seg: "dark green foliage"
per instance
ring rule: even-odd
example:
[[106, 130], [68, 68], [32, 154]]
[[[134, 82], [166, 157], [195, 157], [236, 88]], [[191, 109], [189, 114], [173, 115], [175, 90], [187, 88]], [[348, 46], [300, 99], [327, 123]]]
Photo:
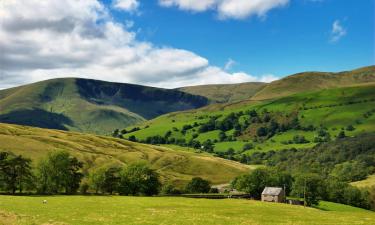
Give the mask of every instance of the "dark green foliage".
[[17, 156], [11, 155], [6, 152], [0, 152], [0, 189], [10, 192], [15, 195], [17, 189], [21, 194], [25, 188], [31, 187], [34, 178], [32, 173], [31, 166], [31, 160], [23, 157], [21, 155]]
[[211, 187], [210, 184], [210, 182], [199, 177], [195, 177], [186, 185], [185, 190], [188, 193], [208, 193]]
[[322, 177], [317, 174], [300, 174], [294, 177], [295, 181], [293, 183], [292, 192], [291, 194], [296, 197], [303, 198], [305, 199], [305, 202], [307, 206], [317, 205], [319, 201], [325, 193], [324, 186], [324, 182], [322, 178]]
[[290, 174], [284, 172], [282, 173], [275, 170], [270, 169], [266, 168], [258, 168], [253, 171], [249, 174], [246, 174], [238, 177], [232, 182], [232, 186], [238, 190], [243, 191], [249, 194], [256, 199], [260, 199], [262, 192], [266, 186], [273, 186], [284, 187], [289, 191], [286, 193], [289, 193], [291, 189], [293, 179]]
[[307, 141], [306, 138], [302, 135], [295, 135], [293, 138], [293, 143], [298, 144], [300, 144], [309, 143], [308, 139]]
[[347, 131], [354, 131], [355, 129], [353, 125], [348, 125], [346, 128]]
[[253, 144], [249, 143], [247, 143], [243, 146], [242, 150], [243, 148], [243, 152], [244, 151], [250, 150], [254, 148]]
[[103, 192], [111, 194], [116, 191], [117, 191], [119, 185], [121, 168], [116, 166], [112, 167], [110, 167], [104, 172], [104, 176], [103, 183], [101, 188]]
[[261, 127], [257, 129], [257, 136], [262, 137], [269, 135], [268, 134], [268, 129], [265, 127]]
[[75, 193], [78, 189], [83, 175], [81, 171], [83, 165], [77, 158], [70, 156], [70, 154], [66, 152], [55, 152], [49, 154], [45, 159], [40, 162], [37, 168], [37, 188], [39, 193], [46, 194], [54, 194], [62, 192], [69, 194]]
[[155, 195], [159, 193], [159, 189], [161, 185], [159, 181], [158, 174], [148, 166], [142, 163], [139, 163], [130, 165], [121, 173], [118, 191], [120, 195], [143, 195], [150, 196]]
[[337, 180], [349, 182], [362, 180], [366, 178], [368, 174], [372, 172], [373, 168], [373, 167], [366, 165], [366, 163], [361, 161], [347, 161], [347, 162], [336, 164], [330, 174], [332, 176], [336, 178]]
[[338, 139], [342, 139], [346, 137], [345, 131], [340, 131], [337, 137]]
[[161, 194], [168, 195], [176, 195], [181, 194], [181, 191], [177, 189], [176, 188], [174, 185], [170, 184], [167, 184], [163, 186], [161, 190]]

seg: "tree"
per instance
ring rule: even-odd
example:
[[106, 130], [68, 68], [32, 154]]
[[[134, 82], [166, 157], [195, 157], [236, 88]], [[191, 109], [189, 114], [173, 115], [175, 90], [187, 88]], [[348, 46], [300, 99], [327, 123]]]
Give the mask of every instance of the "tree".
[[84, 164], [76, 158], [69, 155], [69, 153], [61, 151], [62, 152], [57, 152], [51, 153], [44, 159], [40, 162], [37, 168], [38, 192], [45, 194], [55, 194], [61, 192], [65, 192], [66, 194], [70, 194], [74, 193], [78, 190], [81, 180], [83, 177], [81, 170]]
[[266, 127], [261, 127], [257, 129], [257, 136], [261, 137], [266, 136], [267, 136], [268, 132], [268, 131]]
[[342, 139], [346, 137], [345, 131], [340, 131], [340, 132], [337, 137], [338, 139]]
[[25, 187], [26, 186], [30, 186], [33, 181], [33, 176], [31, 168], [31, 160], [23, 157], [21, 155], [17, 156], [12, 156], [5, 152], [0, 152], [0, 180], [3, 185], [3, 187], [6, 191], [10, 191], [13, 195], [18, 189], [21, 194]]
[[211, 187], [210, 184], [210, 182], [199, 177], [195, 177], [186, 185], [185, 189], [187, 193], [208, 193]]
[[120, 195], [143, 195], [150, 196], [158, 194], [161, 184], [159, 180], [159, 175], [152, 169], [146, 164], [142, 163], [135, 163], [137, 164], [132, 164], [122, 171], [120, 176], [119, 191]]
[[296, 197], [305, 198], [306, 205], [308, 206], [317, 205], [319, 201], [324, 194], [325, 192], [324, 187], [325, 185], [322, 178], [318, 174], [314, 174], [313, 173], [309, 174], [300, 174], [295, 177], [295, 180], [293, 184], [293, 188], [292, 195]]
[[220, 142], [221, 142], [225, 141], [227, 137], [225, 132], [221, 131], [218, 136]]
[[254, 148], [253, 144], [249, 143], [247, 143], [243, 146], [242, 150], [243, 148], [243, 152], [244, 151], [250, 150]]
[[89, 182], [91, 187], [94, 189], [96, 194], [100, 191], [103, 191], [104, 187], [105, 175], [105, 169], [103, 168], [101, 168], [96, 170], [90, 174]]
[[251, 172], [250, 174], [246, 174], [238, 177], [232, 182], [232, 186], [238, 190], [243, 191], [249, 194], [253, 197], [257, 199], [260, 199], [262, 191], [263, 191], [266, 186], [272, 186], [277, 183], [276, 182], [275, 177], [273, 177], [272, 173], [269, 169], [263, 168], [258, 168]]
[[105, 170], [104, 175], [104, 179], [102, 188], [103, 192], [105, 192], [111, 194], [118, 189], [120, 178], [120, 174], [121, 168], [116, 166], [112, 166]]

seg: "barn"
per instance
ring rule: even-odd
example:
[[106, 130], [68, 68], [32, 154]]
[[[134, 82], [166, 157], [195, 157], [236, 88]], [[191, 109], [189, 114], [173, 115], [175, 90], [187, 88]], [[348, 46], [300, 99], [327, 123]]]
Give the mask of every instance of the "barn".
[[277, 202], [281, 203], [285, 201], [285, 196], [283, 188], [277, 187], [265, 187], [262, 193], [261, 200], [264, 202]]

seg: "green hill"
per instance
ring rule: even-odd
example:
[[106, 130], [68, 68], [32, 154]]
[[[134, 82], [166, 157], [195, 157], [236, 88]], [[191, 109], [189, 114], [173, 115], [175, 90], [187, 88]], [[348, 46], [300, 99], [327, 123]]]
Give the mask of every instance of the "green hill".
[[169, 112], [177, 111], [201, 107], [207, 104], [208, 100], [204, 97], [191, 95], [177, 90], [170, 90], [129, 84], [113, 83], [101, 81], [83, 79], [67, 78], [65, 79], [57, 79], [45, 81], [0, 91], [0, 122], [19, 124], [47, 128], [95, 133], [103, 134], [107, 134], [115, 129], [135, 124], [139, 122], [147, 120]]
[[343, 87], [365, 84], [371, 83], [375, 83], [375, 66], [370, 66], [354, 70], [336, 73], [322, 72], [309, 72], [301, 73], [294, 75], [272, 82], [253, 96], [251, 100], [259, 100], [272, 99], [281, 97], [302, 92], [311, 91], [315, 91], [325, 89]]
[[256, 82], [251, 82], [247, 83], [233, 84], [206, 85], [194, 86], [178, 88], [178, 90], [195, 95], [199, 95], [208, 98], [211, 102], [216, 103], [223, 103], [236, 102], [245, 100], [249, 99], [266, 86], [266, 83]]
[[[309, 148], [319, 143], [336, 138], [342, 131], [348, 136], [353, 136], [363, 133], [375, 131], [375, 84], [369, 84], [360, 86], [336, 88], [297, 94], [273, 100], [263, 101], [248, 101], [223, 105], [214, 105], [194, 110], [167, 114], [139, 125], [140, 130], [124, 134], [125, 139], [133, 136], [139, 141], [150, 143], [159, 141], [154, 136], [168, 137], [165, 141], [170, 144], [188, 145], [195, 144], [200, 146], [210, 139], [213, 143], [215, 153], [225, 152], [231, 147], [238, 153], [246, 153], [294, 148]], [[252, 146], [245, 151], [243, 147], [248, 144]], [[225, 133], [225, 138], [220, 138], [220, 133]], [[254, 109], [257, 115], [251, 115]]]
[[87, 171], [103, 166], [111, 164], [127, 164], [138, 161], [146, 161], [161, 174], [162, 179], [174, 182], [177, 186], [185, 183], [195, 176], [199, 176], [207, 179], [216, 184], [227, 183], [236, 176], [249, 171], [250, 167], [242, 164], [231, 161], [213, 157], [207, 154], [200, 154], [190, 151], [174, 150], [170, 148], [140, 144], [109, 137], [55, 130], [44, 129], [38, 128], [0, 123], [0, 151], [9, 151], [33, 159], [34, 164], [41, 158], [46, 156], [49, 151], [63, 150], [67, 151], [84, 162], [85, 166], [84, 170]]

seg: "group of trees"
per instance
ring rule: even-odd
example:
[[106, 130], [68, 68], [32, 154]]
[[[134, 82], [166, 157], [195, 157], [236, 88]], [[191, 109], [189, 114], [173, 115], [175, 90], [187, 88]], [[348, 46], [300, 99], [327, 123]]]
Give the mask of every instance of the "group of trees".
[[271, 169], [267, 168], [259, 168], [248, 174], [237, 177], [232, 183], [233, 187], [241, 191], [248, 193], [253, 197], [257, 199], [260, 199], [263, 189], [267, 186], [276, 186], [285, 188], [286, 195], [295, 197], [301, 199], [305, 199], [307, 206], [317, 205], [320, 199], [354, 206], [369, 209], [371, 206], [371, 200], [369, 196], [369, 192], [362, 190], [352, 186], [347, 183], [334, 178], [330, 179], [324, 179], [320, 174], [312, 173], [297, 173], [293, 175], [287, 172], [281, 172], [275, 168]]
[[106, 168], [102, 168], [98, 169], [91, 174], [89, 178], [89, 183], [92, 187], [96, 193], [110, 194], [117, 193], [121, 195], [143, 195], [150, 196], [158, 194], [161, 186], [159, 179], [159, 175], [146, 164], [142, 163], [135, 163], [137, 164], [132, 164], [126, 167], [116, 166], [111, 166]]
[[60, 151], [51, 153], [39, 162], [35, 168], [32, 167], [32, 161], [22, 156], [18, 156], [5, 152], [0, 152], [0, 191], [4, 191], [12, 194], [25, 192], [43, 194], [74, 194], [78, 192], [85, 194], [90, 190], [97, 194], [110, 194], [129, 195], [152, 196], [160, 193], [167, 194], [196, 193], [218, 192], [212, 189], [209, 181], [196, 176], [182, 189], [177, 189], [174, 185], [170, 184], [162, 185], [159, 179], [159, 174], [145, 163], [136, 163], [125, 166], [114, 165], [102, 167], [95, 170], [90, 174], [82, 172], [84, 164], [68, 153], [63, 151]]
[[89, 188], [97, 192], [112, 194], [116, 192], [122, 195], [153, 195], [158, 194], [161, 186], [159, 179], [159, 175], [146, 164], [140, 163], [130, 165], [126, 167], [114, 166], [98, 169], [94, 173], [86, 175], [82, 172], [84, 164], [68, 153], [63, 151], [57, 151], [49, 154], [37, 164], [35, 168], [32, 167], [32, 161], [22, 156], [16, 156], [6, 152], [0, 152], [0, 190], [14, 194], [17, 192], [22, 193], [23, 191], [34, 192], [41, 194], [57, 194], [61, 193], [68, 194], [76, 194], [81, 187], [81, 193], [86, 193]]
[[75, 193], [79, 189], [81, 180], [83, 177], [81, 170], [84, 165], [74, 157], [71, 157], [67, 152], [57, 152], [49, 154], [46, 158], [40, 161], [34, 171], [32, 167], [32, 161], [20, 155], [18, 156], [5, 152], [0, 152], [0, 189], [13, 194], [17, 192], [21, 193], [24, 191], [31, 191], [35, 190], [39, 193], [44, 194], [64, 193], [69, 194]]

